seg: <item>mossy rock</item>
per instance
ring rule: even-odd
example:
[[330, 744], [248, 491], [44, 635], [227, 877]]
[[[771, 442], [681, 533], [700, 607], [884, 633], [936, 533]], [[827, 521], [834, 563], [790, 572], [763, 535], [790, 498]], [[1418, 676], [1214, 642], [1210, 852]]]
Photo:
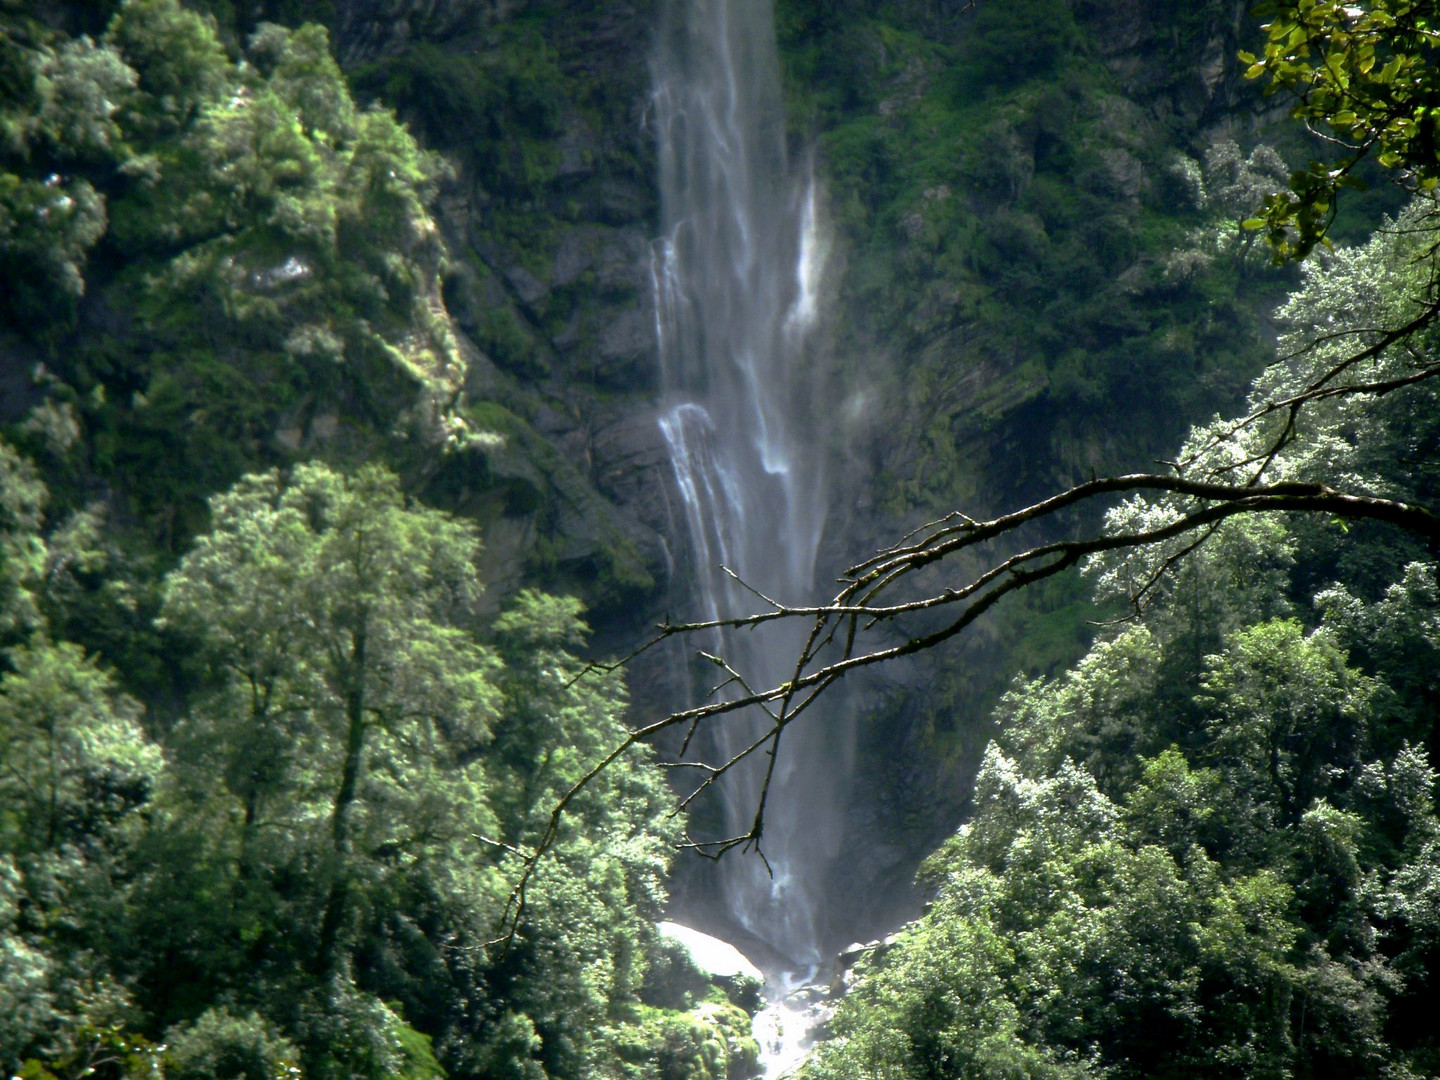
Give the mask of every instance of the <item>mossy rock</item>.
[[616, 1038], [615, 1048], [620, 1059], [631, 1066], [629, 1073], [637, 1080], [747, 1080], [760, 1075], [759, 1046], [752, 1033], [750, 1016], [742, 1009], [724, 1002], [707, 1001], [686, 1012], [641, 1007], [640, 1024], [625, 1028]]

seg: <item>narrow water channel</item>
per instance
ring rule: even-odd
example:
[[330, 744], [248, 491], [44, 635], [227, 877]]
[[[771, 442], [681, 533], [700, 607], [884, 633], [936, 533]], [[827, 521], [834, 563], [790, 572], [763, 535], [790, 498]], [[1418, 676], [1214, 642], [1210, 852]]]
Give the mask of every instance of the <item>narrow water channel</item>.
[[[759, 601], [721, 568], [726, 566], [753, 589], [790, 604], [814, 600], [816, 559], [828, 509], [824, 422], [831, 391], [816, 331], [821, 326], [828, 243], [811, 163], [805, 154], [793, 154], [786, 128], [771, 0], [664, 0], [652, 65], [664, 228], [653, 252], [657, 336], [663, 367], [662, 431], [668, 444], [691, 549], [702, 618], [754, 611]], [[766, 814], [763, 860], [734, 851], [717, 864], [714, 882], [736, 931], [759, 941], [773, 958], [767, 976], [778, 1000], [786, 986], [807, 979], [845, 942], [845, 928], [829, 925], [825, 893], [845, 852], [845, 813], [854, 765], [854, 724], [843, 712], [813, 713], [787, 731], [777, 759]], [[757, 687], [787, 679], [803, 639], [803, 629], [769, 626], [709, 642]], [[736, 771], [721, 790], [724, 835], [740, 835], [750, 828], [764, 773], [758, 755], [752, 767]], [[730, 717], [703, 736], [711, 760], [728, 760], [764, 732], [760, 720]], [[793, 1044], [798, 1016], [772, 1014], [790, 1029], [780, 1042]]]

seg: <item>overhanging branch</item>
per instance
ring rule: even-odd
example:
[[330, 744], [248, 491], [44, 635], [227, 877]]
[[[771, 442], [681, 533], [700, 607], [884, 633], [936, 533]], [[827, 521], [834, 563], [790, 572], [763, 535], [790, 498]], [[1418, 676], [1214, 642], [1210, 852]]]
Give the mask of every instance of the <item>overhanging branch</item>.
[[[524, 865], [504, 915], [504, 933], [491, 944], [509, 943], [524, 914], [526, 893], [539, 862], [556, 843], [563, 814], [586, 787], [623, 754], [673, 728], [687, 727], [682, 756], [696, 730], [729, 714], [758, 708], [764, 711], [769, 725], [738, 753], [722, 763], [672, 762], [666, 764], [699, 767], [705, 777], [679, 804], [677, 812], [754, 754], [766, 749], [770, 755], [750, 831], [715, 841], [686, 840], [685, 846], [713, 858], [739, 847], [763, 854], [764, 812], [778, 746], [785, 727], [809, 709], [828, 687], [850, 672], [929, 650], [964, 631], [1004, 597], [1076, 566], [1082, 559], [1098, 553], [1149, 547], [1199, 533], [1191, 549], [1227, 520], [1241, 515], [1312, 513], [1349, 521], [1369, 520], [1388, 523], [1440, 545], [1440, 517], [1428, 508], [1400, 501], [1341, 491], [1324, 484], [1291, 482], [1262, 485], [1237, 485], [1147, 473], [1094, 479], [1018, 511], [985, 522], [953, 514], [850, 568], [830, 603], [789, 607], [750, 589], [767, 609], [742, 616], [695, 622], [662, 624], [643, 647], [620, 664], [663, 641], [707, 631], [739, 629], [781, 620], [810, 620], [810, 632], [788, 682], [755, 690], [723, 658], [701, 651], [701, 656], [722, 668], [738, 694], [680, 710], [637, 729], [583, 775], [558, 802]], [[1000, 559], [959, 585], [912, 599], [880, 604], [880, 595], [924, 568], [991, 541], [1003, 540], [1066, 511], [1120, 494], [1180, 495], [1192, 504], [1175, 519], [1152, 528], [1044, 542]], [[953, 616], [941, 627], [872, 649], [856, 648], [862, 636], [883, 624], [936, 610], [950, 610]], [[838, 655], [833, 650], [841, 627], [845, 629]], [[590, 670], [612, 671], [617, 665], [594, 665]]]

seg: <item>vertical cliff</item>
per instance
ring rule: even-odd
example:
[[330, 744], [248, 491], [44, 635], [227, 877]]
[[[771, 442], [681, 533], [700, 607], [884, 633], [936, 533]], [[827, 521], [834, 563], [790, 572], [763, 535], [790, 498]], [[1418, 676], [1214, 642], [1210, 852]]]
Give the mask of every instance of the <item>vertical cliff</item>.
[[[656, 6], [647, 0], [219, 0], [194, 5], [213, 16], [220, 43], [173, 53], [230, 94], [137, 53], [127, 71], [106, 69], [117, 94], [129, 78], [169, 120], [106, 143], [115, 108], [95, 102], [98, 139], [79, 156], [42, 132], [5, 159], [27, 199], [66, 199], [76, 243], [53, 266], [74, 310], [48, 324], [9, 296], [0, 335], [0, 418], [46, 464], [62, 503], [105, 502], [127, 534], [142, 595], [200, 525], [205, 497], [247, 470], [321, 455], [344, 465], [379, 456], [400, 468], [411, 491], [481, 522], [492, 605], [527, 583], [577, 593], [589, 606], [600, 652], [624, 652], [662, 612], [685, 610], [695, 578], [661, 430], [651, 246], [661, 226], [651, 84]], [[1084, 475], [1148, 463], [1197, 416], [1230, 406], [1265, 354], [1268, 308], [1285, 283], [1237, 228], [1254, 198], [1303, 152], [1266, 102], [1239, 81], [1232, 57], [1253, 29], [1243, 4], [1225, 0], [1180, 6], [1165, 0], [778, 0], [776, 10], [791, 154], [814, 157], [819, 210], [835, 240], [818, 349], [835, 358], [825, 389], [830, 425], [813, 451], [836, 481], [819, 547], [820, 578], [939, 511], [994, 512]], [[880, 770], [847, 815], [868, 856], [857, 894], [879, 889], [958, 814], [992, 699], [1016, 670], [1050, 670], [1081, 648], [1087, 612], [1076, 588], [1042, 594], [981, 631], [962, 654], [897, 671], [863, 689]], [[49, 4], [7, 40], [6, 67], [89, 63], [80, 34], [102, 35], [115, 4]], [[265, 186], [266, 159], [237, 150], [264, 98], [278, 133], [298, 117], [292, 146], [265, 152], [313, 164], [297, 178]], [[686, 679], [683, 651], [648, 659], [635, 680], [643, 711], [677, 701]], [[379, 202], [346, 206], [329, 233], [334, 172], [363, 146]], [[215, 111], [206, 142], [178, 138], [179, 117], [204, 91]], [[4, 221], [4, 257], [33, 275], [29, 235]], [[144, 624], [146, 606], [127, 595], [105, 617]], [[259, 32], [267, 20], [294, 26], [320, 20], [330, 34]], [[131, 665], [154, 688], [161, 643]], [[241, 203], [226, 202], [244, 168], [254, 181]], [[416, 142], [376, 118], [393, 108]]]

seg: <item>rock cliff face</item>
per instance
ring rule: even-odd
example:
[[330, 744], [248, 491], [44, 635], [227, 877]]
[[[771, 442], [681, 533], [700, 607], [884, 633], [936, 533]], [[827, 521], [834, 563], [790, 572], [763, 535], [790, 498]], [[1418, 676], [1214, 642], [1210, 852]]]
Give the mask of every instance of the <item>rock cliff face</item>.
[[651, 5], [594, 1], [469, 3], [357, 0], [336, 5], [337, 48], [360, 89], [394, 106], [425, 142], [445, 154], [452, 170], [439, 201], [439, 218], [452, 256], [444, 299], [471, 349], [466, 395], [478, 422], [503, 434], [505, 443], [447, 461], [429, 481], [427, 491], [482, 521], [497, 599], [523, 582], [580, 590], [610, 646], [634, 634], [642, 618], [658, 609], [669, 588], [667, 465], [650, 403], [657, 380], [649, 260], [657, 213], [652, 148], [645, 128]]
[[[1247, 27], [1243, 3], [1211, 3], [1179, 16], [1157, 0], [1039, 4], [1032, 32], [960, 3], [814, 5], [782, 0], [777, 10], [792, 70], [798, 138], [819, 143], [822, 173], [829, 170], [843, 257], [854, 271], [840, 287], [840, 335], [855, 342], [847, 417], [834, 436], [853, 482], [845, 503], [856, 511], [831, 527], [833, 560], [894, 533], [911, 514], [959, 500], [985, 505], [1142, 452], [1184, 421], [1183, 415], [1129, 440], [1097, 426], [1057, 425], [1047, 446], [1020, 437], [1056, 395], [1055, 357], [1037, 363], [1029, 343], [993, 330], [986, 305], [1025, 310], [1037, 283], [1011, 283], [1011, 270], [983, 264], [1051, 260], [1076, 226], [1034, 206], [1033, 193], [1075, 162], [1046, 161], [1067, 135], [1046, 129], [1045, 86], [1021, 69], [1015, 87], [962, 85], [965, 67], [995, 67], [986, 40], [1040, 65], [1043, 78], [1085, 78], [1056, 122], [1076, 132], [1085, 195], [1104, 203], [1105, 225], [1122, 238], [1165, 212], [1167, 153], [1199, 155], [1215, 133], [1253, 126], [1250, 102], [1229, 61]], [[453, 167], [438, 213], [453, 258], [444, 298], [473, 349], [468, 392], [508, 434], [505, 448], [447, 466], [432, 481], [432, 494], [449, 490], [487, 524], [495, 579], [580, 586], [601, 626], [632, 633], [641, 616], [677, 602], [666, 584], [675, 552], [663, 449], [648, 412], [656, 381], [649, 259], [657, 212], [651, 134], [645, 129], [653, 5], [589, 0], [340, 0], [335, 7], [336, 48], [361, 91], [387, 100]], [[967, 95], [992, 103], [987, 130], [927, 176], [898, 176], [927, 115]], [[1119, 239], [1085, 301], [1130, 309], [1155, 256]], [[986, 235], [957, 261], [951, 239], [977, 222]], [[1095, 52], [1083, 65], [1030, 54], [1082, 47]], [[855, 163], [850, 140], [859, 126], [876, 161]], [[986, 476], [1015, 474], [1020, 482], [995, 488]], [[873, 494], [876, 477], [898, 497]], [[1090, 398], [1122, 388], [1090, 385]], [[1052, 42], [1044, 18], [1063, 24]], [[1211, 382], [1241, 383], [1211, 371]], [[1114, 369], [1109, 356], [1088, 367]]]
[[[1086, 312], [1088, 339], [1067, 351], [994, 326], [1053, 301], [1045, 274], [1016, 282], [1015, 263], [1064, 263], [1060, 247], [1110, 246], [1098, 265], [1078, 265], [1080, 304], [1117, 310], [1116, 324], [1155, 304], [1155, 245], [1132, 240], [1167, 215], [1179, 219], [1167, 173], [1177, 152], [1199, 159], [1209, 141], [1236, 131], [1254, 141], [1256, 96], [1238, 82], [1232, 57], [1248, 27], [1245, 4], [1219, 0], [1177, 13], [1159, 0], [1029, 2], [1014, 12], [956, 2], [818, 4], [781, 0], [776, 9], [790, 70], [797, 139], [817, 143], [849, 272], [839, 290], [839, 336], [853, 343], [846, 420], [835, 431], [858, 513], [833, 525], [834, 557], [892, 534], [911, 514], [962, 501], [983, 507], [1158, 448], [1186, 417], [1145, 415], [1146, 430], [1129, 439], [1098, 424], [1051, 423], [1080, 393], [1091, 415], [1102, 397], [1138, 389], [1120, 383], [1113, 343], [1145, 336]], [[656, 381], [649, 259], [657, 212], [651, 133], [646, 130], [653, 4], [584, 0], [340, 0], [335, 6], [336, 49], [362, 93], [383, 98], [454, 166], [438, 214], [453, 257], [444, 298], [475, 351], [467, 390], [518, 432], [462, 481], [448, 465], [434, 488], [461, 487], [490, 528], [494, 572], [504, 581], [538, 580], [583, 587], [601, 625], [667, 605], [671, 519], [660, 436], [646, 415]], [[1243, 384], [1232, 340], [1221, 363], [1182, 356], [1223, 393]], [[955, 144], [946, 161], [913, 144], [939, 135]], [[564, 465], [562, 481], [534, 455], [553, 451]], [[1158, 395], [1157, 411], [1192, 403], [1169, 391]], [[985, 106], [978, 138], [961, 135], [978, 120], [966, 99]], [[1051, 431], [1047, 446], [1023, 436], [1038, 426]], [[876, 476], [891, 494], [875, 501]]]
[[[1228, 407], [1264, 354], [1266, 294], [1282, 284], [1236, 236], [1274, 110], [1239, 79], [1232, 59], [1252, 27], [1239, 0], [776, 0], [792, 140], [815, 155], [833, 247], [827, 327], [835, 374], [824, 453], [840, 486], [821, 549], [822, 577], [941, 511], [994, 512], [1089, 473], [1125, 469], [1164, 453], [1194, 416]], [[483, 525], [491, 604], [529, 583], [580, 594], [589, 607], [599, 653], [626, 652], [660, 613], [685, 611], [690, 569], [655, 411], [658, 385], [650, 256], [659, 225], [654, 135], [647, 125], [655, 0], [328, 0], [215, 4], [232, 62], [260, 21], [323, 19], [357, 100], [388, 104], [447, 165], [427, 220], [421, 301], [445, 362], [444, 378], [357, 378], [347, 395], [301, 394], [252, 446], [217, 445], [230, 479], [259, 462], [385, 443], [415, 490]], [[1081, 588], [1024, 603], [976, 635], [964, 653], [895, 670], [864, 688], [881, 768], [852, 812], [871, 859], [856, 891], [874, 890], [954, 821], [985, 739], [987, 707], [1017, 668], [1038, 674], [1070, 659], [1083, 641]], [[36, 385], [12, 372], [44, 358], [45, 349], [0, 331], [0, 419], [14, 420], [38, 401]], [[687, 666], [678, 652], [648, 658], [632, 681], [645, 711], [679, 700]], [[54, 23], [72, 33], [102, 33], [106, 4], [55, 5]], [[121, 326], [131, 316], [93, 289], [81, 315], [94, 326]], [[417, 386], [428, 416], [394, 452], [395, 416], [416, 410]], [[131, 338], [137, 380], [153, 367], [146, 343]], [[139, 381], [122, 392], [156, 416]], [[294, 348], [324, 351], [318, 331]]]
[[[828, 329], [837, 370], [826, 453], [841, 485], [822, 549], [823, 576], [939, 512], [996, 512], [1089, 473], [1130, 469], [1166, 450], [1195, 414], [1227, 407], [1264, 356], [1266, 295], [1281, 284], [1256, 260], [1226, 248], [1174, 271], [1174, 251], [1232, 227], [1240, 210], [1212, 197], [1224, 181], [1206, 154], [1231, 139], [1246, 153], [1274, 129], [1275, 109], [1239, 78], [1233, 57], [1253, 28], [1243, 0], [1212, 0], [1178, 9], [1166, 0], [777, 1], [794, 142], [815, 151], [835, 243]], [[580, 592], [590, 606], [600, 651], [624, 652], [663, 611], [685, 611], [690, 573], [665, 449], [654, 418], [657, 378], [649, 257], [658, 221], [653, 135], [647, 128], [653, 3], [586, 0], [337, 0], [336, 46], [360, 92], [382, 98], [453, 165], [437, 213], [451, 255], [444, 299], [468, 346], [470, 414], [505, 443], [448, 458], [428, 479], [426, 492], [483, 522], [495, 597], [529, 582]], [[970, 772], [985, 744], [989, 706], [1017, 668], [1040, 674], [1072, 657], [1084, 639], [1083, 586], [1033, 600], [979, 631], [961, 653], [896, 669], [862, 690], [877, 763], [851, 812], [850, 830], [870, 856], [850, 883], [879, 920], [887, 916], [881, 895], [962, 812]], [[681, 650], [646, 659], [632, 682], [647, 713], [678, 700], [687, 677]]]
[[[834, 448], [850, 486], [827, 538], [826, 560], [832, 568], [956, 507], [978, 516], [1014, 508], [1088, 475], [1145, 467], [1175, 442], [1189, 418], [1228, 407], [1266, 356], [1266, 311], [1281, 281], [1258, 258], [1219, 245], [1194, 275], [1175, 270], [1174, 252], [1234, 229], [1242, 207], [1221, 204], [1220, 148], [1284, 137], [1274, 105], [1241, 79], [1234, 57], [1254, 28], [1245, 4], [1228, 0], [1177, 7], [1159, 0], [1121, 0], [960, 5], [824, 5], [798, 2], [778, 5], [799, 132], [817, 142], [846, 270], [832, 308], [847, 388]], [[860, 755], [875, 764], [854, 807], [852, 829], [883, 868], [861, 885], [879, 895], [924, 844], [962, 814], [971, 772], [989, 737], [989, 708], [1015, 674], [1044, 675], [1085, 637], [1085, 592], [1079, 583], [1009, 607], [948, 653], [883, 673], [863, 690], [873, 741]]]
[[[1131, 468], [1167, 448], [1193, 415], [1226, 406], [1264, 354], [1265, 270], [1225, 254], [1188, 277], [1167, 268], [1171, 253], [1230, 212], [1204, 205], [1182, 175], [1203, 176], [1207, 150], [1230, 138], [1248, 148], [1264, 136], [1275, 113], [1238, 75], [1233, 57], [1252, 27], [1243, 1], [1213, 0], [1179, 9], [1164, 0], [1026, 0], [1006, 3], [779, 0], [776, 6], [796, 145], [815, 147], [837, 249], [830, 301], [837, 379], [828, 453], [843, 483], [821, 556], [832, 571], [939, 510], [996, 511], [1090, 472]], [[654, 406], [657, 384], [649, 248], [658, 226], [652, 134], [646, 127], [653, 4], [596, 0], [337, 0], [336, 46], [360, 92], [382, 98], [453, 165], [437, 213], [451, 256], [444, 300], [468, 343], [470, 412], [505, 444], [451, 457], [429, 478], [427, 491], [483, 523], [496, 597], [527, 581], [579, 591], [590, 604], [600, 650], [623, 651], [660, 612], [684, 610], [689, 572]], [[968, 770], [983, 748], [987, 707], [1017, 667], [1041, 672], [1071, 656], [1083, 638], [1078, 587], [983, 630], [961, 658], [916, 664], [866, 688], [877, 738], [898, 747], [854, 811], [856, 832], [871, 846], [875, 888], [961, 812]], [[643, 708], [675, 700], [685, 664], [673, 654], [637, 673]]]

